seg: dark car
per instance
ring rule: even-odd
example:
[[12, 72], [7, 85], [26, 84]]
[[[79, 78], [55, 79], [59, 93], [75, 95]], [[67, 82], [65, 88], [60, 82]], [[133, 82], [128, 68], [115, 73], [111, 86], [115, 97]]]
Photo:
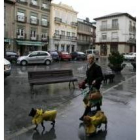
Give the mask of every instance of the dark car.
[[71, 53], [72, 59], [73, 60], [86, 60], [86, 54], [82, 52], [73, 52]]
[[58, 61], [60, 60], [59, 55], [57, 51], [48, 51], [51, 55], [53, 60]]
[[6, 59], [12, 63], [12, 62], [16, 62], [18, 57], [19, 57], [17, 53], [12, 51], [6, 51], [5, 56]]

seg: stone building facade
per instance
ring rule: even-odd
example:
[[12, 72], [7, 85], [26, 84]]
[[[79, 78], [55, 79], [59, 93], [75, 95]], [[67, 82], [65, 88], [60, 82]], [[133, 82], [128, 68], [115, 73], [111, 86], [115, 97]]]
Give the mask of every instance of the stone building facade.
[[108, 56], [112, 51], [119, 51], [120, 53], [124, 53], [135, 52], [136, 50], [136, 18], [127, 13], [115, 13], [101, 17], [96, 18], [93, 20], [96, 20], [96, 50], [97, 48], [100, 52], [100, 55], [104, 56]]
[[61, 3], [57, 4], [51, 3], [51, 7], [50, 24], [50, 44], [49, 48], [50, 50], [65, 51], [69, 52], [69, 53], [77, 50], [77, 13], [72, 7]]

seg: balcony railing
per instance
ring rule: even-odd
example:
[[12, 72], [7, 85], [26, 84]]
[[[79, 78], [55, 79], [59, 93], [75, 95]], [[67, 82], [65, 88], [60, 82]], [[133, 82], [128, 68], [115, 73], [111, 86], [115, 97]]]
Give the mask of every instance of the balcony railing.
[[54, 34], [54, 39], [59, 40], [60, 40], [61, 36], [57, 34]]
[[72, 36], [71, 39], [71, 41], [75, 42], [76, 40], [77, 42], [77, 37]]
[[34, 35], [30, 34], [30, 39], [33, 40], [38, 40], [38, 35], [32, 36]]
[[129, 38], [127, 42], [129, 43], [133, 43], [136, 44], [136, 39], [134, 38]]
[[65, 36], [66, 41], [67, 40], [71, 40], [71, 36]]
[[57, 17], [55, 17], [55, 22], [57, 23], [61, 23], [62, 21], [62, 19]]
[[45, 27], [49, 27], [49, 22], [47, 22], [41, 21], [41, 25]]
[[100, 28], [101, 31], [116, 30], [119, 30], [119, 24], [114, 25], [110, 24], [105, 25], [107, 26], [101, 25]]
[[102, 42], [118, 42], [119, 41], [119, 37], [111, 38], [113, 37], [109, 38], [104, 39], [106, 38], [102, 39], [104, 38], [99, 38], [99, 41]]
[[17, 0], [17, 2], [22, 4], [27, 5], [28, 4], [27, 0]]
[[24, 33], [23, 35], [19, 35], [17, 32], [17, 39], [26, 39], [26, 34]]
[[24, 22], [25, 23], [27, 19], [27, 17], [23, 16], [17, 15], [17, 21], [20, 22]]
[[30, 18], [30, 24], [38, 25], [39, 23], [39, 19], [36, 19]]
[[49, 37], [48, 36], [42, 37], [41, 35], [41, 41], [48, 41], [49, 39]]
[[71, 22], [71, 26], [76, 27], [77, 27], [78, 24], [75, 22]]
[[91, 43], [90, 40], [77, 40], [77, 43], [80, 44], [89, 45]]

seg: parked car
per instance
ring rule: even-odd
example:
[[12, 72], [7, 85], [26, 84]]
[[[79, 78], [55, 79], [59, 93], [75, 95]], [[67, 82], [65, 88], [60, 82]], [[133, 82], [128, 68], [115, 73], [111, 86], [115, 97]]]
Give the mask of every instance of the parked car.
[[70, 61], [72, 57], [71, 57], [70, 53], [66, 52], [59, 52], [60, 61], [61, 60], [69, 60]]
[[43, 64], [43, 63], [47, 65], [50, 65], [51, 64], [53, 60], [51, 55], [49, 55], [51, 54], [45, 51], [34, 51], [29, 54], [25, 56], [22, 56], [17, 59], [17, 64], [23, 65], [24, 66], [28, 64], [34, 64], [38, 63]]
[[5, 56], [6, 59], [9, 60], [12, 64], [12, 62], [16, 62], [18, 57], [19, 57], [17, 53], [12, 51], [6, 51]]
[[136, 60], [136, 53], [135, 52], [131, 52], [131, 53], [123, 55], [125, 60], [133, 61]]
[[11, 73], [11, 63], [7, 60], [4, 58], [4, 77], [6, 77], [10, 75]]
[[57, 51], [48, 51], [51, 55], [53, 60], [58, 61], [60, 60], [59, 55]]
[[86, 54], [82, 52], [72, 52], [71, 54], [72, 60], [86, 60]]
[[89, 49], [87, 50], [86, 51], [86, 55], [90, 54], [94, 54], [96, 60], [98, 60], [100, 56], [99, 55], [99, 50], [93, 49]]

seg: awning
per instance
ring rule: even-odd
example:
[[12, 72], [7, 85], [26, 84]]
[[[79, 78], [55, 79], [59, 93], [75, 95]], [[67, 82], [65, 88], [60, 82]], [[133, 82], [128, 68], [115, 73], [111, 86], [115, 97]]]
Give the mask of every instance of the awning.
[[4, 42], [9, 43], [10, 41], [10, 39], [4, 39]]
[[44, 42], [32, 41], [25, 41], [17, 40], [15, 41], [19, 44], [17, 45], [21, 45], [34, 46], [43, 46], [47, 44], [48, 44], [48, 42]]

